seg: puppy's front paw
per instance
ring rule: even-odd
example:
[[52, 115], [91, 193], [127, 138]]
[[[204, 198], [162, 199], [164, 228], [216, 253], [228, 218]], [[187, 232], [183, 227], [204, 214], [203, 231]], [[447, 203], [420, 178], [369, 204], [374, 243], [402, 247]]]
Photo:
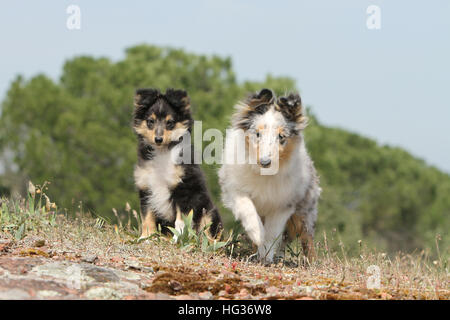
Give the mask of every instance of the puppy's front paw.
[[247, 231], [248, 235], [254, 244], [258, 247], [262, 246], [262, 245], [264, 241], [264, 228], [261, 222], [259, 221], [253, 225], [248, 227], [246, 231]]
[[274, 256], [274, 252], [272, 247], [266, 243], [258, 247], [258, 257], [260, 262], [265, 265], [269, 265], [273, 262]]
[[175, 223], [175, 229], [180, 233], [182, 233], [184, 229], [185, 225], [185, 224], [183, 220], [176, 220]]
[[[183, 232], [185, 225], [184, 221], [182, 220], [176, 220], [175, 223], [175, 228], [180, 234], [180, 236]], [[175, 234], [173, 237], [173, 241], [176, 243], [178, 240], [178, 235]]]

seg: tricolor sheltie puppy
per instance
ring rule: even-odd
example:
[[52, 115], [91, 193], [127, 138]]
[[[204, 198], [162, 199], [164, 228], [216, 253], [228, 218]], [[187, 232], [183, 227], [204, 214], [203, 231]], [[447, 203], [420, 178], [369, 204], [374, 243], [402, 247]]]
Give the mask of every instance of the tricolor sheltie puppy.
[[[231, 132], [243, 131], [245, 135], [245, 163], [224, 163], [219, 172], [223, 201], [226, 207], [231, 209], [236, 219], [240, 220], [250, 238], [258, 248], [259, 259], [265, 263], [272, 262], [277, 249], [284, 249], [284, 235], [291, 241], [297, 237], [301, 240], [303, 249], [307, 257], [313, 257], [314, 253], [313, 239], [316, 219], [318, 199], [321, 191], [315, 169], [306, 149], [302, 132], [306, 125], [307, 120], [298, 94], [292, 94], [277, 99], [271, 90], [264, 89], [236, 106], [236, 111], [232, 118]], [[225, 159], [234, 148], [229, 148], [227, 143], [224, 152]], [[255, 162], [251, 162], [249, 156], [255, 153]]]
[[193, 151], [191, 160], [182, 162], [183, 148], [183, 137], [188, 143], [188, 149], [193, 150], [189, 140], [186, 135], [190, 135], [193, 122], [190, 109], [189, 99], [185, 91], [169, 89], [163, 94], [154, 89], [140, 89], [136, 91], [133, 128], [138, 138], [138, 161], [134, 173], [135, 183], [139, 191], [141, 208], [142, 226], [141, 238], [146, 238], [157, 230], [158, 225], [174, 227], [181, 232], [184, 227], [182, 216], [193, 210], [193, 228], [198, 231], [210, 223], [209, 232], [212, 237], [216, 236], [221, 228], [221, 221], [218, 211], [214, 206], [207, 189], [203, 173], [198, 165], [193, 162]]

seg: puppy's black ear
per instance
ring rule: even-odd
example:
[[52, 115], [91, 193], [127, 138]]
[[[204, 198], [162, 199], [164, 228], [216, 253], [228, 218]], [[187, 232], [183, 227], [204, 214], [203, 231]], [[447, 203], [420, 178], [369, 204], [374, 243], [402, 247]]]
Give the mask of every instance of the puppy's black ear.
[[301, 99], [299, 94], [297, 93], [292, 93], [287, 96], [280, 97], [278, 100], [278, 105], [282, 107], [292, 109], [301, 108]]
[[172, 89], [167, 89], [165, 95], [167, 102], [175, 108], [181, 111], [186, 111], [189, 109], [190, 105], [190, 100], [186, 91], [182, 90]]
[[160, 92], [156, 89], [150, 89], [140, 89], [136, 90], [136, 93], [134, 99], [134, 106], [135, 104], [134, 113], [134, 119], [135, 123], [136, 123], [145, 118], [146, 113], [150, 106], [152, 106], [160, 96]]
[[146, 89], [140, 89], [136, 90], [135, 98], [134, 99], [134, 103], [135, 107], [150, 106], [157, 100], [160, 95], [160, 94], [159, 90], [150, 88]]
[[272, 90], [265, 88], [260, 91], [260, 92], [253, 94], [249, 96], [246, 102], [247, 105], [251, 107], [256, 107], [262, 104], [269, 104], [273, 102], [275, 98], [275, 95]]
[[294, 122], [298, 125], [295, 126], [299, 129], [306, 127], [307, 118], [304, 114], [301, 99], [299, 93], [292, 93], [287, 96], [280, 97], [277, 102], [278, 107], [287, 120]]
[[256, 94], [256, 98], [260, 99], [261, 101], [270, 102], [275, 96], [272, 90], [265, 88], [263, 88], [260, 92]]

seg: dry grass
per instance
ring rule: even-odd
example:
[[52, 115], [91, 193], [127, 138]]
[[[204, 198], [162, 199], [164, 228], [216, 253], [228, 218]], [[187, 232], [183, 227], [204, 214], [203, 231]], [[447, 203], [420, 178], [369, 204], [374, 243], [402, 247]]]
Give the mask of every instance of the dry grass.
[[[3, 199], [0, 205], [0, 238], [9, 239], [12, 253], [33, 254], [29, 249], [37, 246], [38, 241], [45, 242], [44, 256], [60, 255], [69, 260], [76, 261], [88, 255], [95, 255], [104, 263], [135, 261], [156, 271], [153, 280], [145, 289], [149, 292], [164, 292], [171, 295], [183, 295], [208, 291], [216, 298], [225, 299], [355, 299], [450, 299], [448, 260], [439, 255], [438, 260], [432, 261], [426, 253], [389, 255], [368, 250], [361, 243], [359, 256], [348, 257], [342, 244], [340, 252], [328, 250], [329, 244], [325, 236], [323, 241], [316, 243], [318, 258], [311, 263], [305, 262], [294, 242], [284, 260], [275, 265], [264, 266], [250, 261], [248, 241], [241, 235], [234, 237], [226, 247], [212, 253], [203, 253], [199, 247], [191, 246], [180, 249], [167, 237], [156, 235], [146, 242], [137, 242], [138, 231], [126, 223], [119, 227], [79, 212], [75, 218], [66, 217], [44, 203], [31, 207], [29, 201], [38, 202], [36, 194], [34, 199], [15, 201]], [[378, 266], [380, 273], [380, 289], [368, 289], [367, 285], [370, 275], [370, 266]]]

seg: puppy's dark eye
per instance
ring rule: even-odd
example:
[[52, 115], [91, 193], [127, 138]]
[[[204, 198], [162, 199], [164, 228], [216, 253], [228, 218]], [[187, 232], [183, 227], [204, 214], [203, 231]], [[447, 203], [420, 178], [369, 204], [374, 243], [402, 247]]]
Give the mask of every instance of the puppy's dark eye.
[[279, 142], [282, 144], [284, 144], [286, 140], [285, 141], [285, 136], [284, 136], [281, 134], [279, 134]]
[[175, 125], [175, 121], [173, 120], [169, 120], [168, 122], [167, 120], [166, 128], [169, 130], [173, 129]]
[[147, 122], [147, 126], [150, 128], [152, 128], [155, 122], [155, 120], [153, 119], [148, 119]]
[[256, 132], [256, 137], [259, 138], [260, 137], [260, 133], [258, 132]]

